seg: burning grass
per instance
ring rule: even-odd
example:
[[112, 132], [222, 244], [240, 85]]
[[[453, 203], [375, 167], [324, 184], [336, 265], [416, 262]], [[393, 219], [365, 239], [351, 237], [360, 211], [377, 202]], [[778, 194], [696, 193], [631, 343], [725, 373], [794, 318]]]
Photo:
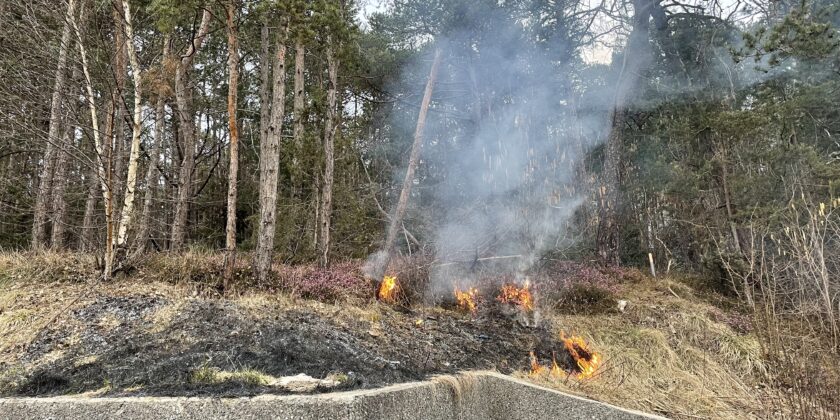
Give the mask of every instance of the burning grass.
[[521, 288], [515, 284], [506, 284], [501, 287], [500, 293], [497, 297], [496, 300], [504, 304], [513, 304], [527, 311], [534, 311], [534, 302], [533, 297], [530, 291], [530, 283], [526, 281], [526, 282]]
[[[574, 361], [578, 371], [577, 378], [581, 380], [592, 377], [600, 365], [601, 359], [601, 355], [592, 350], [583, 338], [578, 336], [566, 337], [564, 331], [561, 335], [561, 339], [568, 353]], [[553, 365], [556, 366], [556, 360], [553, 360]]]
[[565, 333], [561, 333], [560, 340], [562, 344], [562, 363], [558, 363], [557, 354], [556, 350], [551, 352], [551, 361], [549, 369], [543, 366], [534, 351], [529, 352], [530, 371], [529, 376], [533, 378], [538, 378], [547, 372], [551, 378], [559, 378], [570, 375], [575, 375], [578, 380], [585, 380], [593, 376], [597, 371], [601, 363], [602, 357], [599, 353], [595, 352], [583, 338], [578, 336], [566, 337]]
[[397, 299], [397, 296], [400, 290], [397, 280], [396, 276], [385, 276], [380, 283], [377, 293], [377, 298], [381, 301], [388, 303], [395, 303]]
[[[408, 308], [377, 304], [372, 300], [323, 303], [286, 294], [246, 291], [220, 299], [217, 295], [200, 293], [188, 283], [176, 284], [142, 280], [120, 279], [92, 287], [74, 282], [57, 282], [47, 285], [34, 282], [14, 282], [0, 289], [0, 330], [0, 395], [47, 395], [97, 392], [103, 395], [209, 395], [232, 396], [288, 392], [269, 379], [305, 374], [315, 378], [348, 377], [339, 386], [348, 388], [373, 387], [473, 369], [495, 369], [507, 374], [527, 367], [527, 351], [538, 346], [541, 339], [534, 331], [503, 317], [462, 317], [452, 310], [434, 307]], [[45, 327], [45, 321], [55, 317], [55, 321]]]
[[[630, 302], [624, 313], [616, 312], [582, 315], [548, 314], [560, 337], [569, 329], [586, 333], [579, 336], [599, 353], [598, 364], [590, 376], [568, 375], [557, 377], [542, 375], [532, 379], [544, 385], [626, 407], [660, 414], [673, 418], [701, 418], [734, 419], [778, 417], [779, 413], [769, 412], [766, 403], [769, 396], [767, 370], [758, 341], [754, 335], [741, 333], [708, 317], [715, 308], [693, 296], [691, 290], [669, 280], [644, 280], [616, 292]], [[680, 298], [674, 297], [667, 288], [679, 290]], [[557, 355], [562, 368], [562, 353]], [[588, 369], [586, 364], [579, 371]]]
[[534, 351], [530, 351], [529, 356], [530, 370], [529, 375], [532, 377], [537, 377], [543, 374], [545, 369], [540, 363]]
[[476, 313], [480, 296], [477, 288], [473, 287], [467, 289], [463, 291], [456, 287], [454, 293], [458, 308], [462, 311], [474, 314]]

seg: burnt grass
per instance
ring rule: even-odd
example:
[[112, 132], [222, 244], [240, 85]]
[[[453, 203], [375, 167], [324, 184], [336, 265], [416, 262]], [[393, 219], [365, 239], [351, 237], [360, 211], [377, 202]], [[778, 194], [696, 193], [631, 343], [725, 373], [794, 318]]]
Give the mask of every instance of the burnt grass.
[[257, 381], [223, 381], [210, 383], [195, 380], [195, 371], [208, 368], [224, 371], [255, 371], [276, 377], [306, 374], [315, 378], [342, 375], [342, 384], [329, 390], [370, 388], [466, 370], [493, 369], [506, 373], [529, 368], [528, 352], [549, 355], [564, 348], [551, 334], [548, 326], [530, 327], [491, 304], [474, 315], [443, 308], [403, 308], [377, 304], [352, 312], [347, 305], [324, 305], [308, 302], [286, 305], [278, 301], [261, 301], [244, 305], [235, 299], [173, 298], [158, 293], [117, 296], [100, 293], [73, 306], [31, 340], [0, 359], [0, 371], [11, 369], [17, 374], [0, 376], [0, 395], [47, 396], [95, 391], [104, 396], [148, 395], [167, 396], [240, 396], [289, 391]]

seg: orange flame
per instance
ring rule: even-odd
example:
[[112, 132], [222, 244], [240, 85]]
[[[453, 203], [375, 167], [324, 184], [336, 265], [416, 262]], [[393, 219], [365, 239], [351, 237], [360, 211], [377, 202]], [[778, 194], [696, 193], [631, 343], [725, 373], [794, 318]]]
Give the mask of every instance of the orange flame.
[[585, 379], [591, 377], [600, 365], [601, 359], [599, 354], [591, 350], [583, 338], [578, 336], [566, 337], [565, 333], [561, 333], [561, 338], [564, 342], [564, 346], [575, 361], [580, 371], [577, 376], [578, 379]]
[[545, 368], [539, 364], [539, 362], [533, 350], [529, 354], [531, 367], [530, 376], [539, 376], [544, 372]]
[[377, 295], [380, 300], [387, 302], [392, 303], [396, 301], [396, 296], [399, 289], [399, 286], [397, 282], [397, 278], [394, 276], [384, 276], [379, 288]]
[[502, 303], [508, 303], [515, 304], [528, 311], [533, 310], [534, 305], [532, 296], [529, 289], [530, 285], [526, 282], [524, 286], [520, 288], [513, 284], [506, 284], [502, 286], [499, 296], [497, 296], [496, 300]]
[[457, 301], [458, 307], [463, 310], [471, 313], [475, 313], [477, 309], [478, 290], [475, 288], [470, 288], [465, 291], [461, 291], [457, 286], [454, 291], [455, 296]]
[[550, 370], [550, 375], [555, 378], [558, 378], [562, 376], [563, 372], [558, 365], [556, 361], [555, 353], [553, 351], [552, 353], [552, 366]]

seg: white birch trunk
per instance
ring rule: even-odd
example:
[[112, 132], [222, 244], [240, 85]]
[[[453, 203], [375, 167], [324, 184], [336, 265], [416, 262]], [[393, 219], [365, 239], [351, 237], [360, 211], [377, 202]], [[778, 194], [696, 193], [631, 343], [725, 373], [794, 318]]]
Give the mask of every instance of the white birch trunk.
[[128, 0], [122, 0], [126, 37], [125, 42], [132, 70], [132, 75], [134, 87], [134, 105], [132, 127], [132, 138], [129, 156], [124, 198], [118, 232], [115, 245], [121, 249], [126, 245], [128, 228], [132, 220], [136, 189], [141, 132], [142, 102], [142, 86], [141, 71], [134, 43], [133, 28]]
[[[100, 137], [98, 112], [96, 107], [95, 96], [92, 85], [92, 81], [89, 70], [86, 50], [78, 26], [75, 21], [75, 18], [71, 16], [70, 21], [72, 23], [74, 32], [76, 36], [81, 59], [86, 91], [86, 95], [91, 118], [91, 124], [96, 154], [95, 161], [96, 171], [100, 184], [105, 204], [105, 212], [107, 229], [110, 233], [113, 224], [112, 215], [112, 197], [104, 162], [105, 148]], [[113, 253], [111, 237], [109, 236], [106, 242], [106, 253], [105, 258], [106, 264], [104, 274], [105, 279], [110, 278], [111, 272], [112, 253]]]
[[[156, 99], [155, 114], [155, 121], [153, 143], [149, 154], [150, 158], [145, 176], [145, 181], [146, 189], [141, 217], [139, 224], [140, 230], [138, 234], [136, 248], [132, 259], [136, 259], [144, 252], [151, 229], [151, 216], [153, 200], [157, 188], [158, 180], [158, 172], [157, 167], [161, 148], [164, 140], [165, 120], [165, 99], [163, 95], [159, 93]], [[164, 38], [163, 43], [163, 49], [161, 67], [164, 66], [169, 56], [169, 49], [170, 37], [168, 33]]]

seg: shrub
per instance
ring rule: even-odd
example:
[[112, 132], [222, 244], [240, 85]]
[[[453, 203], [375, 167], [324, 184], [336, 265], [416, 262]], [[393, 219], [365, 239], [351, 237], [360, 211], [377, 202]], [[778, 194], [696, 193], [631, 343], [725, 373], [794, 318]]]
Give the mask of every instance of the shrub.
[[302, 266], [294, 267], [284, 266], [278, 274], [279, 286], [294, 295], [305, 298], [328, 302], [332, 302], [349, 299], [364, 299], [373, 296], [372, 286], [365, 280], [358, 262], [347, 262], [337, 264], [325, 269], [308, 266]]
[[589, 265], [568, 261], [557, 261], [545, 267], [535, 280], [535, 290], [541, 301], [542, 306], [551, 307], [562, 312], [571, 313], [593, 313], [606, 311], [616, 307], [617, 302], [614, 296], [618, 289], [620, 282], [620, 277], [616, 275], [616, 269], [602, 269]]
[[396, 256], [391, 259], [387, 273], [397, 277], [399, 286], [401, 291], [399, 298], [404, 302], [409, 304], [422, 302], [426, 295], [430, 280], [430, 275], [429, 270], [433, 259], [424, 254], [415, 254], [412, 256]]

